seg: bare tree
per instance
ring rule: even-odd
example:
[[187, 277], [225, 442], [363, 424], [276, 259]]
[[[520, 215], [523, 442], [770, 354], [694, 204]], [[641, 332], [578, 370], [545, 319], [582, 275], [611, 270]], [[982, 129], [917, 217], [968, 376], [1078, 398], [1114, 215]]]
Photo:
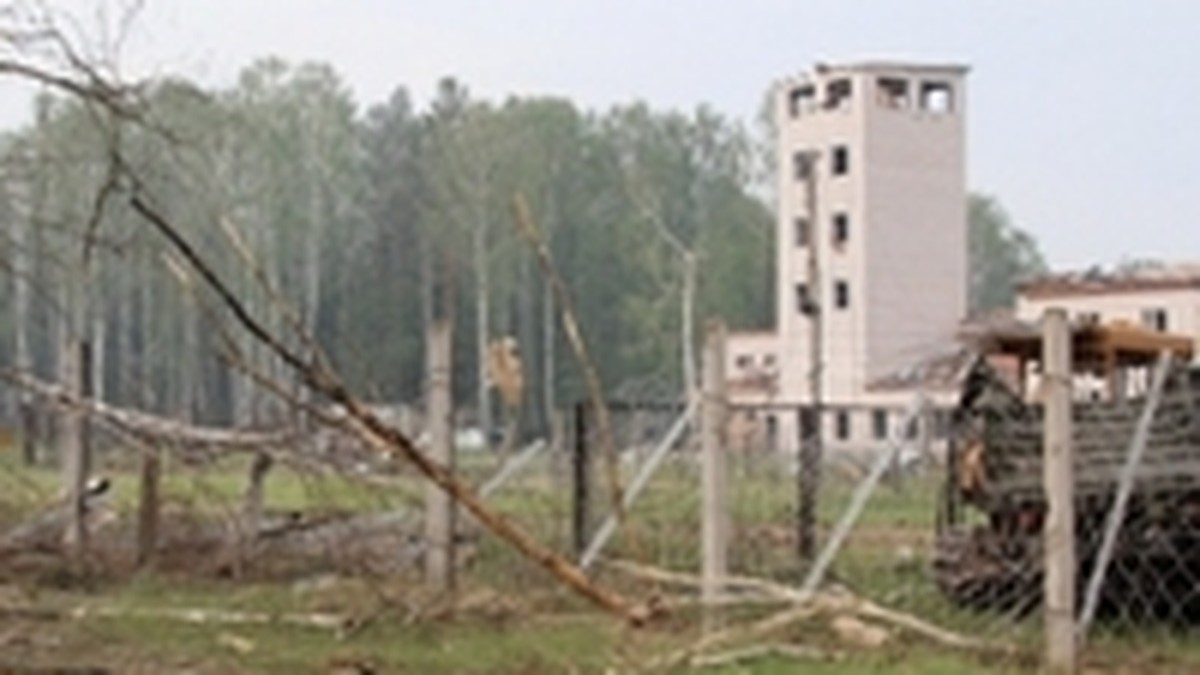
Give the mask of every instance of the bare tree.
[[[153, 190], [124, 152], [119, 132], [108, 135], [108, 175], [94, 203], [93, 212], [86, 225], [83, 241], [88, 242], [99, 227], [106, 206], [118, 197], [148, 229], [158, 235], [175, 258], [185, 284], [204, 296], [209, 318], [223, 335], [242, 334], [249, 343], [266, 351], [280, 364], [282, 371], [265, 370], [256, 363], [242, 360], [237, 365], [260, 385], [295, 406], [305, 406], [304, 401], [290, 396], [290, 382], [281, 378], [283, 372], [297, 379], [310, 394], [340, 407], [346, 414], [339, 424], [380, 453], [405, 460], [425, 478], [447, 494], [493, 534], [592, 602], [634, 624], [647, 620], [650, 611], [594, 583], [577, 566], [486, 505], [480, 496], [449, 468], [431, 459], [397, 429], [387, 424], [349, 390], [320, 349], [306, 348], [316, 342], [304, 324], [270, 322], [253, 309], [236, 291], [217, 266], [173, 220], [168, 210], [158, 205]], [[48, 31], [48, 44], [59, 47], [49, 58], [23, 50], [25, 32], [0, 30], [11, 49], [0, 53], [0, 74], [16, 75], [78, 98], [117, 125], [132, 125], [176, 143], [169, 131], [155, 128], [145, 117], [134, 87], [127, 87], [78, 56], [52, 24], [38, 24], [38, 31]], [[68, 387], [66, 395], [88, 401], [86, 393]], [[25, 36], [39, 45], [37, 33]], [[84, 257], [91, 255], [91, 247], [84, 245]], [[227, 339], [226, 347], [237, 348]]]

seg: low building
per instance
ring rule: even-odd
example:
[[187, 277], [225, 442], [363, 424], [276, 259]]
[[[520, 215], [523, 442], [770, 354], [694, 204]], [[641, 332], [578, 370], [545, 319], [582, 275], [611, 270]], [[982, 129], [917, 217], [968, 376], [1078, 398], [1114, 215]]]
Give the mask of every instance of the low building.
[[1146, 267], [1126, 272], [1105, 272], [1094, 270], [1084, 272], [1057, 274], [1028, 282], [1019, 287], [1016, 308], [1016, 318], [1033, 322], [1051, 307], [1065, 309], [1075, 323], [1104, 325], [1127, 324], [1159, 332], [1189, 336], [1200, 348], [1200, 262]]

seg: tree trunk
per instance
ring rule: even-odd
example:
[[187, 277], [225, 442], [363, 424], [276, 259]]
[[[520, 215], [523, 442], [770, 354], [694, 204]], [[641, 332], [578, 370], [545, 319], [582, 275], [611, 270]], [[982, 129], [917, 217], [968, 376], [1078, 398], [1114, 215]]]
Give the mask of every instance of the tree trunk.
[[685, 401], [690, 401], [695, 394], [698, 384], [696, 370], [694, 328], [694, 302], [696, 290], [696, 279], [697, 271], [695, 254], [689, 250], [682, 251], [683, 279], [681, 310], [681, 352], [683, 361], [682, 368]]
[[553, 425], [558, 416], [555, 386], [556, 380], [555, 368], [556, 326], [553, 291], [550, 283], [546, 280], [543, 284], [542, 314], [543, 332], [543, 355], [542, 378], [544, 413], [549, 424]]
[[489, 336], [490, 332], [490, 276], [487, 261], [487, 235], [485, 221], [481, 218], [476, 225], [473, 235], [474, 261], [476, 281], [477, 404], [479, 425], [483, 435], [485, 447], [491, 448], [491, 431], [493, 426], [488, 377], [486, 372]]
[[[12, 239], [11, 256], [13, 287], [14, 341], [13, 368], [25, 372], [32, 370], [32, 361], [29, 344], [29, 276], [32, 272], [32, 266], [27, 264], [30, 255], [26, 249], [28, 228], [20, 216], [14, 213], [11, 235]], [[37, 463], [36, 419], [31, 396], [22, 390], [17, 395], [19, 434], [23, 459], [26, 465], [31, 466]]]

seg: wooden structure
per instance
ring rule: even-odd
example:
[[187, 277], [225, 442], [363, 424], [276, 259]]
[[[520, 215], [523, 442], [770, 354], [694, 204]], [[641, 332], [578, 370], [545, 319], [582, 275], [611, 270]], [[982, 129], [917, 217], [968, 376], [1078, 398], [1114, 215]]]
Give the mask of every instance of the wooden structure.
[[[964, 379], [948, 459], [948, 477], [942, 499], [935, 570], [940, 587], [953, 598], [966, 604], [1036, 607], [1040, 597], [1042, 530], [1047, 510], [1043, 479], [1045, 410], [1040, 399], [1042, 336], [1034, 327], [1013, 325], [979, 337], [980, 356]], [[1076, 399], [1071, 409], [1074, 501], [1079, 565], [1086, 569], [1095, 557], [1096, 534], [1111, 504], [1141, 410], [1151, 368], [1164, 351], [1173, 357], [1160, 401], [1149, 426], [1145, 453], [1134, 475], [1134, 495], [1117, 560], [1125, 568], [1144, 564], [1145, 538], [1153, 532], [1158, 551], [1173, 569], [1193, 569], [1200, 581], [1200, 548], [1191, 541], [1200, 531], [1200, 371], [1191, 366], [1194, 345], [1188, 337], [1153, 332], [1126, 324], [1102, 325], [1072, 326], [1073, 376], [1100, 383], [1100, 388]], [[1143, 571], [1149, 584], [1155, 583], [1152, 569]], [[1162, 587], [1138, 594], [1166, 593]]]

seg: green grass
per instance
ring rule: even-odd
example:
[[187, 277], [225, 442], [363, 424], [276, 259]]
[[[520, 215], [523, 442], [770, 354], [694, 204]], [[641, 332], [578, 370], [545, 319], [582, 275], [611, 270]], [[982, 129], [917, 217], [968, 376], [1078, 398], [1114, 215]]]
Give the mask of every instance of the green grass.
[[[329, 630], [282, 625], [207, 625], [138, 615], [138, 610], [205, 608], [275, 613], [311, 611], [312, 598], [292, 587], [278, 584], [241, 584], [168, 581], [151, 577], [97, 594], [52, 593], [41, 599], [45, 605], [63, 608], [104, 607], [126, 611], [127, 615], [88, 618], [42, 625], [39, 629], [55, 648], [29, 658], [29, 664], [92, 664], [142, 672], [171, 671], [261, 673], [327, 673], [335, 663], [365, 662], [386, 673], [623, 673], [691, 644], [698, 636], [690, 621], [634, 630], [593, 611], [550, 611], [532, 606], [496, 615], [475, 611], [451, 618], [435, 618], [411, 623], [404, 621], [401, 612], [379, 615], [362, 630], [344, 636]], [[835, 644], [822, 644], [824, 630], [818, 626], [796, 626], [793, 637], [837, 655], [834, 662], [763, 658], [705, 672], [724, 673], [826, 673], [836, 675], [855, 673], [990, 673], [1016, 672], [965, 656], [938, 651], [926, 645], [895, 644], [880, 651], [858, 653]], [[361, 596], [357, 610], [366, 615], [378, 608]], [[339, 589], [331, 589], [345, 603], [339, 610], [346, 613], [354, 606]], [[693, 672], [682, 667], [671, 672]]]
[[[495, 539], [478, 539], [470, 567], [462, 576], [468, 589], [494, 589], [518, 607], [499, 616], [469, 612], [454, 618], [408, 622], [409, 607], [392, 607], [353, 635], [282, 625], [205, 626], [139, 616], [91, 618], [36, 629], [51, 632], [62, 648], [33, 655], [47, 662], [85, 663], [89, 655], [100, 655], [108, 665], [137, 664], [155, 672], [192, 669], [196, 672], [326, 673], [339, 661], [369, 661], [383, 672], [518, 673], [565, 672], [621, 672], [696, 639], [695, 616], [675, 616], [669, 625], [632, 632], [559, 588], [543, 573]], [[832, 569], [833, 578], [866, 597], [964, 633], [1010, 642], [1035, 650], [1041, 631], [1036, 621], [1012, 622], [1002, 617], [952, 607], [935, 588], [928, 573], [933, 516], [942, 478], [933, 474], [879, 487]], [[309, 591], [289, 583], [236, 583], [144, 575], [88, 593], [38, 590], [38, 604], [62, 608], [96, 605], [127, 610], [201, 608], [273, 613], [321, 611], [372, 617], [382, 608], [379, 593], [364, 580], [341, 580], [333, 590]], [[730, 474], [731, 512], [737, 538], [730, 557], [735, 571], [793, 583], [802, 573], [791, 543], [796, 490], [794, 477], [772, 466], [733, 463]], [[698, 570], [699, 509], [698, 470], [687, 463], [667, 464], [652, 480], [609, 548], [610, 554], [683, 571]], [[855, 652], [836, 642], [825, 625], [801, 626], [786, 637], [800, 643], [848, 654], [833, 662], [762, 658], [706, 673], [993, 673], [1024, 672], [1016, 658], [990, 662], [942, 650], [902, 633], [884, 650]], [[419, 501], [425, 487], [411, 478], [388, 490], [376, 490], [337, 476], [311, 476], [278, 466], [268, 478], [266, 500], [270, 510], [309, 509], [328, 512], [381, 511]], [[567, 481], [535, 468], [494, 496], [492, 505], [553, 546], [565, 550], [570, 510]], [[169, 504], [176, 508], [227, 515], [239, 506], [248, 473], [247, 458], [234, 458], [200, 468], [166, 462], [163, 488]], [[1200, 648], [1186, 638], [1137, 631], [1124, 635], [1104, 633], [1092, 643], [1087, 657], [1104, 665], [1140, 661], [1146, 672], [1200, 672]], [[9, 452], [0, 456], [0, 515], [9, 522], [52, 501], [59, 480], [54, 470], [21, 468]], [[855, 481], [830, 472], [824, 485], [817, 519], [825, 536], [849, 502]], [[136, 503], [138, 477], [134, 467], [115, 467], [115, 505], [128, 516]], [[468, 461], [472, 477], [487, 476], [494, 467], [494, 458], [474, 456]], [[390, 589], [391, 597], [420, 606], [423, 590]], [[593, 496], [598, 524], [608, 497], [600, 482]], [[624, 580], [617, 585], [633, 593], [655, 591]], [[0, 666], [11, 658], [0, 648]]]

